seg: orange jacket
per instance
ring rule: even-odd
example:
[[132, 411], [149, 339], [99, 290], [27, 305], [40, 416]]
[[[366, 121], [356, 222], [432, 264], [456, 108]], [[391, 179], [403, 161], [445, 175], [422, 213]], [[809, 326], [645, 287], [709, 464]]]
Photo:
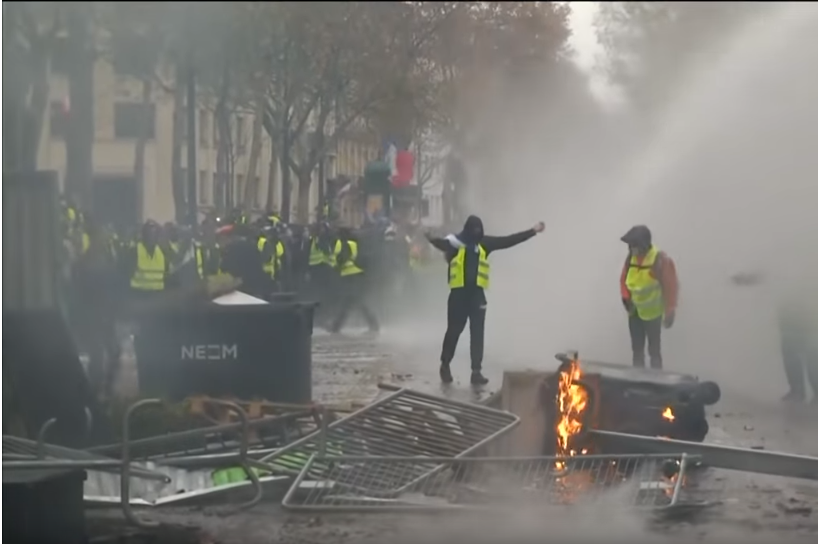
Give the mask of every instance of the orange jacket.
[[[675, 312], [677, 307], [679, 287], [679, 283], [674, 261], [665, 253], [660, 251], [654, 264], [651, 274], [653, 278], [658, 278], [661, 285], [665, 304], [665, 313], [667, 314]], [[630, 300], [631, 295], [626, 286], [625, 280], [628, 273], [630, 262], [630, 256], [628, 256], [623, 267], [620, 278], [620, 285], [621, 295], [623, 300]], [[640, 265], [644, 257], [639, 257], [636, 262]]]

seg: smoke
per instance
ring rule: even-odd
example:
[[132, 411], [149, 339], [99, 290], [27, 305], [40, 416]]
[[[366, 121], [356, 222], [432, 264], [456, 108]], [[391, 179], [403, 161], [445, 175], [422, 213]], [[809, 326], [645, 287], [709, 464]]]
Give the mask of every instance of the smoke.
[[818, 5], [784, 4], [747, 23], [722, 41], [722, 49], [695, 66], [666, 106], [655, 129], [648, 133], [626, 112], [605, 115], [591, 109], [574, 86], [548, 81], [497, 103], [488, 114], [496, 128], [490, 151], [468, 160], [472, 182], [471, 209], [483, 215], [488, 234], [502, 234], [527, 228], [542, 218], [548, 223], [545, 235], [492, 258], [493, 274], [487, 326], [487, 367], [554, 366], [553, 353], [571, 347], [587, 358], [627, 363], [630, 357], [626, 317], [620, 301], [618, 281], [626, 250], [618, 238], [633, 224], [646, 223], [652, 228], [655, 243], [677, 261], [682, 291], [676, 326], [664, 335], [665, 367], [674, 370], [695, 373], [752, 396], [771, 398], [782, 393], [784, 381], [780, 368], [775, 320], [775, 287], [794, 281], [790, 277], [761, 289], [739, 290], [728, 281], [737, 272], [760, 270], [779, 279], [782, 271], [813, 271], [818, 228], [815, 143], [818, 139], [818, 72], [809, 68], [818, 64]]
[[412, 532], [413, 542], [420, 540], [427, 542], [448, 542], [465, 537], [474, 544], [493, 543], [502, 540], [520, 542], [542, 542], [543, 538], [563, 542], [584, 542], [600, 540], [611, 541], [612, 534], [621, 542], [643, 542], [654, 541], [657, 535], [648, 530], [652, 515], [649, 511], [639, 511], [632, 508], [635, 489], [631, 486], [622, 486], [595, 497], [593, 501], [579, 501], [569, 505], [562, 505], [546, 503], [510, 484], [505, 486], [496, 481], [491, 487], [493, 496], [504, 495], [504, 504], [472, 512], [453, 512], [444, 517], [424, 518], [424, 523], [414, 528]]

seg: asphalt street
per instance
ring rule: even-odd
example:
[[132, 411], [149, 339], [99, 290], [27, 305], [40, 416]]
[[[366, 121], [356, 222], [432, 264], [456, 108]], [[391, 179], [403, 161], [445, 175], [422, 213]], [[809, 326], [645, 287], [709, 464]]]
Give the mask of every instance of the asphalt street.
[[[516, 512], [512, 520], [506, 516], [427, 516], [382, 514], [353, 516], [329, 514], [313, 515], [289, 513], [270, 503], [228, 518], [218, 518], [199, 513], [185, 513], [183, 523], [199, 526], [208, 540], [228, 544], [253, 542], [303, 544], [333, 541], [342, 543], [423, 540], [436, 542], [464, 536], [474, 542], [495, 541], [498, 537], [540, 542], [543, 532], [567, 542], [603, 538], [608, 542], [640, 542], [696, 540], [707, 542], [762, 542], [774, 538], [779, 542], [815, 542], [818, 537], [818, 483], [730, 471], [709, 469], [696, 480], [702, 483], [689, 493], [714, 504], [694, 515], [669, 521], [622, 513], [621, 509], [585, 511], [582, 507], [570, 512], [538, 508]], [[440, 339], [430, 335], [424, 340], [416, 334], [409, 342], [402, 334], [391, 335], [387, 329], [379, 338], [355, 331], [335, 337], [317, 331], [314, 338], [313, 375], [315, 401], [346, 408], [364, 405], [379, 395], [378, 383], [384, 382], [438, 394], [444, 392], [438, 382], [436, 356]], [[711, 430], [707, 441], [818, 456], [818, 412], [808, 407], [790, 407], [731, 394], [728, 388], [721, 401], [708, 412]], [[459, 356], [455, 373], [459, 381], [445, 392], [463, 400], [484, 398], [501, 382], [502, 364], [487, 369], [491, 385], [478, 392], [467, 385], [468, 361]], [[167, 512], [160, 517], [178, 523], [177, 513]]]

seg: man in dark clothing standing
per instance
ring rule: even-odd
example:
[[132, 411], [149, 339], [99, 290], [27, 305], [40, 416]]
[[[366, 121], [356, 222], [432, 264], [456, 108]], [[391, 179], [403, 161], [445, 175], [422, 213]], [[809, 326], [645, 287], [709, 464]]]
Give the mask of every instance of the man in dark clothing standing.
[[365, 266], [363, 266], [359, 258], [359, 247], [357, 241], [352, 239], [350, 230], [346, 228], [341, 228], [334, 248], [335, 264], [340, 276], [340, 297], [339, 310], [336, 318], [329, 329], [333, 333], [339, 333], [343, 327], [349, 314], [352, 309], [358, 309], [367, 323], [370, 333], [378, 333], [380, 328], [378, 320], [366, 302]]
[[444, 384], [452, 383], [453, 379], [450, 368], [459, 338], [468, 320], [470, 328], [471, 381], [472, 385], [483, 385], [489, 382], [482, 374], [482, 364], [484, 348], [484, 332], [486, 303], [485, 291], [489, 284], [489, 267], [488, 256], [491, 252], [512, 247], [523, 242], [544, 231], [545, 223], [539, 222], [531, 229], [504, 237], [484, 236], [482, 219], [473, 215], [466, 220], [463, 230], [457, 235], [451, 234], [443, 238], [428, 238], [431, 244], [444, 253], [449, 265], [449, 281], [450, 291], [447, 310], [448, 324], [442, 347], [440, 377]]
[[222, 252], [222, 271], [241, 280], [241, 291], [254, 297], [267, 299], [271, 291], [271, 281], [269, 276], [264, 272], [262, 255], [258, 248], [255, 233], [248, 225], [241, 224], [232, 226], [230, 232], [230, 239], [224, 245]]
[[119, 301], [117, 285], [117, 271], [113, 255], [104, 233], [89, 217], [84, 224], [88, 237], [88, 246], [75, 263], [73, 278], [78, 302], [77, 328], [80, 343], [89, 356], [88, 375], [92, 386], [98, 394], [109, 394], [119, 369], [121, 350], [115, 327]]

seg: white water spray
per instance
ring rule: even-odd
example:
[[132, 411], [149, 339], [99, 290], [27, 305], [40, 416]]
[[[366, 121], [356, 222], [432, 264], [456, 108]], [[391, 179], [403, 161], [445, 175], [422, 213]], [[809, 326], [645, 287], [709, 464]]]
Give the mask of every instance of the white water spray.
[[[549, 222], [547, 237], [495, 258], [487, 343], [490, 364], [538, 363], [549, 366], [552, 352], [570, 346], [584, 351], [590, 357], [626, 362], [630, 359], [625, 316], [620, 304], [617, 281], [626, 250], [618, 239], [632, 224], [645, 223], [653, 229], [655, 242], [677, 260], [682, 289], [677, 325], [665, 337], [666, 366], [726, 381], [751, 394], [772, 397], [784, 389], [771, 298], [760, 293], [737, 290], [727, 280], [732, 273], [755, 267], [806, 267], [813, 262], [818, 233], [818, 69], [818, 4], [782, 4], [725, 39], [722, 53], [691, 73], [670, 104], [656, 134], [616, 166], [599, 157], [600, 149], [586, 146], [587, 137], [596, 127], [580, 127], [564, 137], [571, 143], [557, 154], [536, 139], [561, 119], [558, 112], [521, 112], [513, 149], [502, 149], [492, 170], [503, 172], [502, 179], [482, 180], [505, 185], [504, 197], [481, 203], [489, 232], [522, 228], [542, 216]], [[624, 126], [613, 140], [626, 140], [633, 136]], [[598, 169], [585, 168], [596, 161]]]

